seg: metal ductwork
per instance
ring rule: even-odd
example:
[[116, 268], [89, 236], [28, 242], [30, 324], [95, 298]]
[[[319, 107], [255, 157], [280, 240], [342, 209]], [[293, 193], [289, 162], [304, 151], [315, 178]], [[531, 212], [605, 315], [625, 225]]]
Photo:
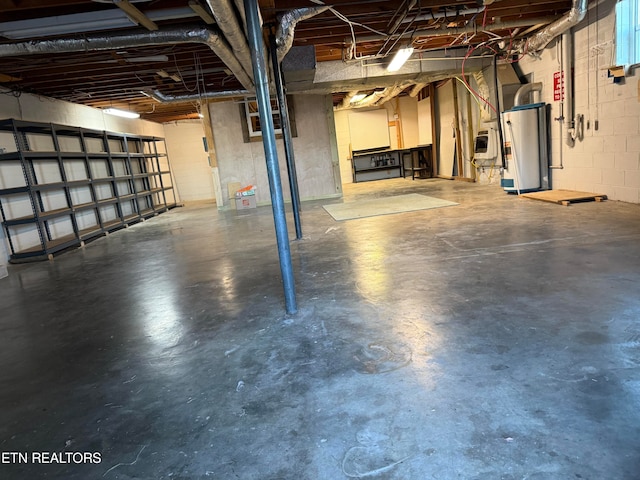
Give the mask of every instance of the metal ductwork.
[[485, 10], [486, 6], [480, 6], [482, 7], [469, 8], [453, 11], [443, 11], [432, 13], [428, 13], [413, 17], [409, 16], [403, 20], [403, 23], [422, 21], [426, 20], [445, 19], [451, 20], [461, 16], [471, 15], [481, 13]]
[[0, 57], [6, 57], [39, 54], [54, 54], [68, 52], [81, 52], [101, 50], [111, 50], [158, 45], [189, 43], [199, 43], [207, 45], [227, 66], [247, 90], [254, 90], [253, 82], [235, 56], [228, 44], [217, 30], [211, 27], [192, 27], [194, 28], [170, 29], [159, 31], [123, 34], [86, 36], [82, 38], [59, 39], [53, 40], [39, 40], [7, 44], [0, 44]]
[[375, 91], [369, 95], [358, 101], [349, 103], [351, 108], [360, 108], [372, 106], [375, 106], [380, 99], [385, 96], [386, 93], [390, 87], [388, 87], [383, 90], [379, 91]]
[[427, 82], [421, 82], [416, 84], [415, 84], [409, 94], [410, 97], [415, 98], [420, 92], [423, 88], [427, 86]]
[[218, 26], [232, 49], [235, 56], [242, 66], [248, 76], [253, 80], [253, 75], [250, 51], [245, 33], [245, 28], [241, 26], [230, 0], [207, 0], [208, 5], [213, 14]]
[[543, 89], [543, 85], [540, 81], [535, 83], [525, 84], [518, 89], [515, 94], [514, 101], [514, 105], [517, 106], [523, 105], [525, 100], [531, 92], [539, 92]]
[[[347, 96], [341, 105], [336, 108], [336, 110], [347, 108], [359, 108], [377, 106], [381, 105], [392, 99], [398, 95], [408, 87], [414, 85], [414, 82], [406, 81], [386, 88], [382, 90], [374, 92], [362, 99], [356, 102], [350, 102], [353, 97], [352, 92]], [[348, 104], [345, 105], [347, 98], [349, 99]]]
[[329, 6], [320, 6], [318, 7], [310, 7], [293, 10], [285, 13], [281, 19], [276, 34], [277, 53], [278, 61], [282, 61], [290, 49], [293, 44], [294, 39], [295, 27], [299, 22], [312, 17], [329, 9]]
[[159, 103], [184, 103], [196, 101], [225, 98], [244, 97], [251, 94], [251, 92], [244, 90], [235, 90], [220, 92], [207, 92], [199, 94], [167, 95], [162, 93], [157, 90], [145, 90], [139, 92], [144, 95], [153, 99]]
[[569, 12], [560, 19], [552, 23], [537, 33], [533, 35], [528, 39], [520, 42], [514, 47], [516, 51], [532, 53], [541, 50], [547, 46], [553, 39], [562, 34], [583, 20], [586, 14], [588, 5], [588, 0], [573, 0], [572, 6]]

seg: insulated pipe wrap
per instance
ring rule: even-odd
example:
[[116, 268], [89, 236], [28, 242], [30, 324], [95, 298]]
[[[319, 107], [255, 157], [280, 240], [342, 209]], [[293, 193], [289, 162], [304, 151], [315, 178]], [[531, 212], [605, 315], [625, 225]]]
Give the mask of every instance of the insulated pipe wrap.
[[525, 41], [521, 42], [516, 46], [516, 50], [522, 51], [535, 52], [543, 49], [555, 38], [570, 29], [584, 19], [587, 11], [588, 0], [573, 0], [572, 7], [568, 13], [560, 19], [546, 27]]
[[254, 89], [253, 82], [233, 53], [230, 47], [218, 30], [212, 27], [195, 27], [191, 28], [176, 28], [157, 31], [109, 35], [97, 35], [80, 38], [49, 40], [42, 40], [5, 44], [0, 44], [0, 57], [6, 57], [39, 54], [112, 50], [127, 48], [161, 45], [189, 43], [199, 43], [207, 45], [229, 68], [244, 87], [248, 90]]
[[290, 49], [293, 44], [296, 24], [301, 21], [310, 18], [327, 10], [331, 7], [327, 6], [320, 6], [318, 7], [307, 7], [289, 11], [284, 14], [281, 19], [276, 34], [276, 42], [278, 46], [277, 51], [278, 61], [282, 61]]

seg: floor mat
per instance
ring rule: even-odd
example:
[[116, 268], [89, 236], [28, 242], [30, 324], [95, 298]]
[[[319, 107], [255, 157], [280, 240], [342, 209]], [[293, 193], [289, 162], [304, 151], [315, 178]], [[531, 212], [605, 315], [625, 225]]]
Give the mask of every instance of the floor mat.
[[324, 205], [323, 207], [336, 221], [340, 221], [361, 218], [399, 213], [458, 205], [457, 203], [432, 197], [416, 194], [407, 194], [396, 196], [371, 199], [345, 203]]

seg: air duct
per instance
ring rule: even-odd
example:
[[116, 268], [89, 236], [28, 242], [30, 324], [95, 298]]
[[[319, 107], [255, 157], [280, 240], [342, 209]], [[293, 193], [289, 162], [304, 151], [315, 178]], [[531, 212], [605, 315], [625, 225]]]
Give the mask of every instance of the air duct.
[[[361, 100], [355, 102], [351, 101], [346, 106], [344, 100], [341, 105], [336, 108], [336, 110], [347, 108], [361, 108], [381, 105], [392, 99], [398, 95], [411, 85], [414, 85], [414, 82], [407, 81], [391, 86], [379, 91], [375, 91]], [[349, 99], [353, 98], [353, 96]]]
[[541, 50], [547, 46], [553, 39], [562, 34], [583, 20], [587, 11], [588, 0], [573, 0], [572, 6], [569, 12], [561, 18], [544, 28], [539, 32], [533, 35], [529, 39], [519, 42], [515, 47], [516, 51], [532, 53]]
[[233, 53], [230, 47], [218, 31], [212, 27], [192, 27], [194, 28], [169, 29], [158, 31], [112, 35], [88, 36], [81, 38], [46, 40], [40, 40], [7, 44], [0, 44], [0, 57], [40, 54], [55, 54], [69, 52], [83, 52], [119, 49], [160, 45], [190, 43], [199, 43], [207, 45], [225, 64], [247, 90], [254, 90], [253, 82]]
[[244, 97], [252, 94], [250, 91], [244, 90], [235, 90], [219, 92], [208, 92], [197, 94], [169, 95], [163, 94], [157, 90], [145, 90], [139, 92], [159, 103], [167, 104], [168, 103], [185, 103], [195, 101], [217, 99], [223, 98]]
[[219, 27], [230, 46], [235, 56], [238, 60], [249, 77], [253, 80], [251, 56], [243, 26], [241, 27], [233, 7], [231, 0], [207, 0], [207, 3]]
[[278, 61], [282, 61], [290, 49], [293, 44], [296, 24], [301, 21], [310, 18], [327, 10], [331, 7], [327, 6], [320, 6], [318, 7], [310, 7], [293, 10], [286, 12], [282, 17], [276, 33], [276, 43], [278, 46], [277, 51]]
[[535, 83], [525, 84], [518, 89], [515, 94], [514, 101], [514, 106], [525, 105], [524, 101], [528, 96], [532, 92], [541, 92], [543, 85], [540, 81]]

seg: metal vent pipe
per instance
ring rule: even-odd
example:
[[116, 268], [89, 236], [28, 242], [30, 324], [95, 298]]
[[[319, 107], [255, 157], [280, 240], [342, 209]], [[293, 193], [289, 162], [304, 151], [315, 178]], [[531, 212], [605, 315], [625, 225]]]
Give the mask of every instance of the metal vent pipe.
[[243, 26], [241, 26], [232, 4], [230, 0], [207, 0], [207, 4], [212, 12], [218, 26], [224, 35], [225, 38], [231, 47], [235, 56], [238, 60], [249, 77], [253, 80], [253, 76], [251, 60], [251, 56]]
[[207, 45], [225, 64], [247, 90], [254, 90], [253, 80], [248, 76], [228, 44], [217, 29], [210, 27], [193, 27], [191, 28], [178, 28], [146, 32], [105, 35], [94, 35], [81, 38], [75, 38], [48, 40], [38, 40], [16, 43], [0, 44], [0, 57], [40, 54], [53, 54], [69, 52], [87, 52], [159, 45], [190, 43], [199, 43]]
[[588, 0], [573, 0], [572, 6], [568, 13], [558, 20], [552, 23], [527, 39], [516, 44], [515, 50], [522, 52], [535, 52], [541, 50], [547, 46], [553, 39], [567, 31], [584, 19], [587, 11]]
[[282, 61], [293, 45], [295, 30], [297, 23], [321, 13], [329, 9], [329, 6], [320, 6], [318, 7], [310, 7], [293, 10], [286, 12], [281, 19], [276, 34], [276, 42], [278, 46], [277, 53], [278, 61]]
[[541, 92], [543, 85], [540, 81], [535, 83], [525, 84], [518, 89], [515, 94], [514, 101], [514, 105], [516, 106], [525, 105], [524, 101], [528, 98], [528, 95], [532, 92]]

